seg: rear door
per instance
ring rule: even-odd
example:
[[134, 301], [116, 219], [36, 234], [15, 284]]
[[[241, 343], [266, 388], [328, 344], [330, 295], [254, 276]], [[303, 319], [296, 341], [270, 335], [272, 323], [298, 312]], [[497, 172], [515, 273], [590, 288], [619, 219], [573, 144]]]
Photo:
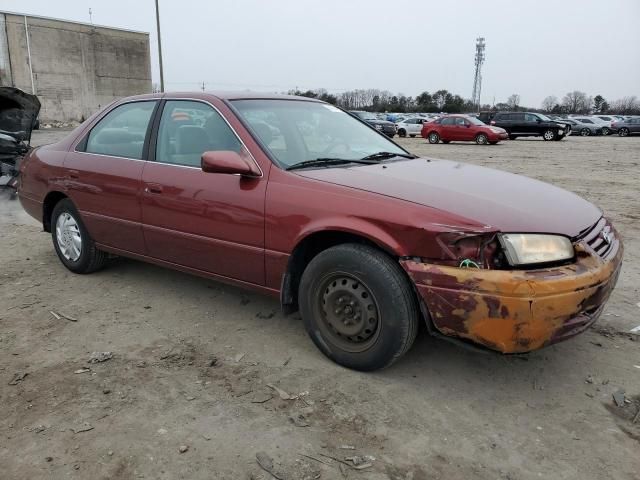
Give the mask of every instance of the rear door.
[[142, 214], [145, 243], [150, 256], [167, 262], [234, 279], [261, 285], [265, 284], [264, 251], [264, 201], [267, 177], [248, 178], [237, 175], [206, 173], [201, 170], [201, 156], [206, 151], [232, 151], [251, 157], [249, 152], [221, 114], [210, 104], [203, 101], [174, 99], [165, 101], [158, 118], [150, 149], [150, 160], [146, 163], [142, 176]]
[[440, 125], [440, 135], [442, 139], [450, 141], [452, 140], [456, 140], [456, 134], [455, 117], [446, 117], [441, 120]]
[[141, 254], [145, 253], [141, 223], [140, 184], [143, 168], [148, 151], [151, 118], [158, 104], [157, 99], [124, 103], [115, 107], [100, 119], [64, 159], [66, 192], [78, 209], [91, 236], [97, 243], [114, 248]]

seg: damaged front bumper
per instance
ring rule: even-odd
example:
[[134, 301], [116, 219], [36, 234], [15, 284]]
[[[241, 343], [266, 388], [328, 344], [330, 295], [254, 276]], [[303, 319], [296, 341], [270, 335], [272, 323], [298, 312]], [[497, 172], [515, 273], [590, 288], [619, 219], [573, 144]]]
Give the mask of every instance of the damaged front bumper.
[[567, 339], [584, 331], [597, 320], [617, 281], [623, 256], [623, 244], [617, 239], [604, 260], [585, 243], [576, 244], [576, 262], [568, 265], [534, 270], [493, 270], [451, 267], [403, 259], [401, 264], [413, 281], [430, 315], [432, 324], [442, 334], [468, 340], [503, 353], [521, 353], [531, 351]]

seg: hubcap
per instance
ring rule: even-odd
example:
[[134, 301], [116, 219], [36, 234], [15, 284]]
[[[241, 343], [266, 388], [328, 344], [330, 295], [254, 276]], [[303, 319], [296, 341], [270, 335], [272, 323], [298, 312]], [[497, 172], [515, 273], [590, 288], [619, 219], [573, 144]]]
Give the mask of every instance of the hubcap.
[[379, 313], [376, 301], [367, 287], [358, 279], [350, 274], [342, 273], [331, 274], [322, 284], [323, 288], [320, 303], [321, 326], [324, 333], [332, 343], [349, 352], [361, 352], [367, 349], [376, 341], [379, 331]]
[[483, 144], [485, 144], [487, 142], [487, 138], [483, 135], [480, 135], [478, 138], [478, 143]]
[[56, 222], [56, 238], [59, 249], [63, 256], [68, 260], [73, 261], [77, 261], [81, 254], [82, 250], [82, 239], [78, 223], [73, 216], [66, 212], [63, 212], [58, 218]]
[[437, 142], [438, 138], [439, 137], [435, 134], [431, 134], [430, 137], [431, 142], [433, 143]]

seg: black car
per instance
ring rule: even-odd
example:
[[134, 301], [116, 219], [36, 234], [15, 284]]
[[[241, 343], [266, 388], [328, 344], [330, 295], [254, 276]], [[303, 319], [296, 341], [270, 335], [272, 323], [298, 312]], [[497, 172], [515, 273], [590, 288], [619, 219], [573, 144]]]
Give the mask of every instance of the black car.
[[0, 187], [9, 186], [14, 187], [20, 158], [28, 151], [32, 131], [35, 127], [40, 107], [40, 103], [37, 97], [26, 93], [16, 88], [10, 87], [0, 87]]
[[355, 116], [373, 127], [377, 130], [383, 133], [389, 137], [393, 138], [397, 132], [395, 123], [384, 120], [380, 120], [372, 113], [364, 111], [350, 111], [349, 113]]
[[542, 136], [545, 141], [556, 140], [561, 140], [571, 132], [571, 125], [559, 121], [553, 120], [540, 113], [520, 112], [496, 112], [489, 124], [505, 129], [509, 135], [511, 140], [521, 136]]

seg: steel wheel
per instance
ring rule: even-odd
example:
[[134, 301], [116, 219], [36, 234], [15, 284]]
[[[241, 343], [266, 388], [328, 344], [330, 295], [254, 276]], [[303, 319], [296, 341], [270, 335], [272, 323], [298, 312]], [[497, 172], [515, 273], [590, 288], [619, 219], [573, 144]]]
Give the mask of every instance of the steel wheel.
[[61, 253], [66, 259], [74, 262], [78, 260], [82, 252], [82, 238], [79, 226], [75, 218], [67, 212], [63, 212], [58, 218], [56, 222], [56, 239]]
[[352, 274], [339, 272], [328, 275], [322, 282], [323, 288], [320, 300], [319, 310], [322, 321], [320, 326], [324, 334], [336, 345], [346, 351], [355, 353], [367, 350], [376, 340], [379, 334], [379, 309], [376, 301], [369, 289], [362, 281]]
[[545, 141], [549, 141], [554, 139], [555, 137], [555, 132], [554, 134], [553, 130], [547, 130], [543, 133], [543, 137]]
[[429, 143], [433, 144], [437, 144], [439, 142], [440, 138], [438, 134], [439, 133], [433, 132], [431, 133], [430, 133], [428, 137]]
[[619, 133], [619, 136], [624, 137], [628, 136], [629, 134], [629, 130], [626, 128], [621, 128], [618, 133]]
[[484, 134], [478, 134], [475, 139], [476, 143], [480, 145], [483, 145], [488, 143], [488, 139], [486, 135]]
[[580, 130], [580, 135], [583, 136], [589, 136], [590, 134], [590, 130], [586, 128], [584, 128]]

